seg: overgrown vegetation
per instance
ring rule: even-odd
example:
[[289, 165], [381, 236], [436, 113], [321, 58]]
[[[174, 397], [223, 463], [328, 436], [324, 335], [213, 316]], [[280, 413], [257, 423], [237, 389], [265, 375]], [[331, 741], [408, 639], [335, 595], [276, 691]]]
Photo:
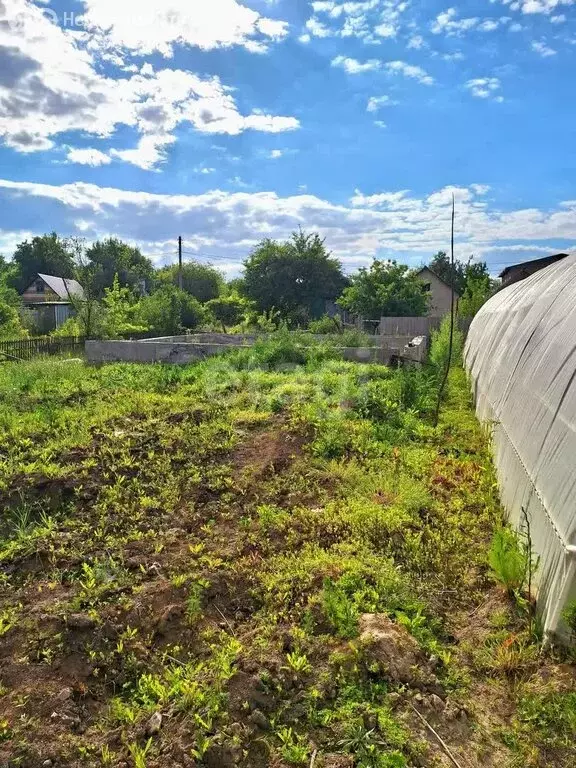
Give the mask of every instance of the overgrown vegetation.
[[414, 710], [434, 728], [463, 766], [572, 766], [574, 762], [574, 678], [569, 658], [545, 656], [518, 600], [493, 582], [489, 545], [502, 520], [487, 440], [472, 414], [463, 371], [454, 369], [438, 428], [431, 425], [435, 368], [401, 370], [343, 362], [332, 343], [303, 345], [287, 333], [245, 349], [187, 367], [112, 365], [97, 369], [52, 361], [0, 366], [0, 650], [0, 764], [38, 766], [49, 760], [56, 766], [243, 767], [403, 768], [454, 764]]

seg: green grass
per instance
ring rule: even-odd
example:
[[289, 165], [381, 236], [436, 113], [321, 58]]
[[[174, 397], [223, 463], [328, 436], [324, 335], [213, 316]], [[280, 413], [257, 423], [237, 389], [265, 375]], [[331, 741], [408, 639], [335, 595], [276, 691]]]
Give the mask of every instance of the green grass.
[[[557, 760], [573, 759], [569, 700], [518, 698], [517, 685], [527, 685], [546, 663], [515, 604], [493, 586], [488, 564], [489, 543], [502, 518], [487, 439], [473, 416], [463, 371], [453, 370], [439, 426], [433, 428], [434, 374], [343, 362], [331, 342], [303, 347], [298, 338], [281, 334], [248, 350], [185, 367], [114, 365], [96, 368], [53, 361], [0, 365], [0, 658], [0, 686], [0, 760], [40, 765], [47, 755], [61, 766], [139, 765], [216, 764], [230, 754], [239, 766], [309, 765], [313, 754], [349, 754], [361, 768], [399, 768], [432, 763], [440, 756], [434, 740], [423, 743], [409, 705], [426, 679], [456, 708], [464, 701], [470, 713], [488, 686], [497, 685], [514, 713], [505, 723], [475, 722], [455, 748], [469, 760], [496, 742], [510, 764], [529, 753], [533, 766], [546, 766], [551, 749]], [[414, 680], [399, 681], [371, 653], [359, 630], [365, 613], [381, 614], [412, 635], [420, 648], [422, 669], [414, 671]], [[459, 643], [461, 615], [474, 617], [488, 597], [501, 601], [490, 625], [478, 627], [478, 637]], [[156, 711], [164, 716], [161, 730], [149, 737], [145, 725]], [[254, 709], [262, 711], [267, 728], [255, 725]], [[90, 623], [87, 630], [74, 626], [76, 613]], [[60, 703], [53, 698], [67, 687], [73, 692]], [[51, 720], [53, 710], [70, 718]]]

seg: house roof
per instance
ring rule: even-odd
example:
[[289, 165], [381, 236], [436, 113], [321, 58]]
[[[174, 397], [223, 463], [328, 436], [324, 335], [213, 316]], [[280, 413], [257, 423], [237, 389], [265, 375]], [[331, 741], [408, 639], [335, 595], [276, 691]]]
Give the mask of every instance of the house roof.
[[500, 273], [499, 277], [504, 278], [512, 271], [517, 269], [526, 267], [531, 268], [536, 267], [539, 269], [543, 268], [570, 255], [569, 253], [566, 253], [553, 254], [537, 259], [518, 263], [507, 267]]
[[[452, 291], [452, 286], [445, 280], [433, 270], [429, 266], [425, 266], [415, 274], [418, 276], [427, 271], [447, 286]], [[454, 292], [456, 296], [461, 297], [460, 293], [455, 287]]]
[[47, 275], [39, 273], [38, 277], [42, 279], [60, 298], [66, 301], [72, 296], [80, 298], [84, 298], [84, 291], [81, 285], [76, 280]]

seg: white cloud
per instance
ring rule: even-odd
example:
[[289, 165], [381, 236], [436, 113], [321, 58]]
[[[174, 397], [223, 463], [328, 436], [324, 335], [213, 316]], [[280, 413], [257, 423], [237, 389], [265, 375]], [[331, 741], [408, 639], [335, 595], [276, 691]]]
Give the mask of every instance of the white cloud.
[[99, 150], [91, 148], [87, 148], [83, 149], [79, 148], [69, 148], [67, 155], [67, 160], [71, 163], [93, 166], [93, 167], [110, 164], [111, 160], [110, 156]]
[[373, 124], [382, 129], [383, 129], [387, 128], [387, 124], [383, 121], [379, 120], [375, 120]]
[[537, 53], [544, 58], [556, 55], [557, 52], [546, 44], [544, 41], [532, 41], [531, 48]]
[[379, 97], [371, 97], [368, 102], [367, 107], [367, 112], [377, 112], [381, 108], [385, 106], [393, 106], [397, 104], [397, 102], [393, 100], [387, 95], [384, 95]]
[[146, 135], [140, 139], [136, 148], [123, 150], [113, 149], [110, 151], [110, 155], [123, 161], [132, 164], [145, 170], [154, 170], [158, 164], [166, 161], [166, 153], [165, 148], [169, 145], [175, 142], [175, 137], [168, 135]]
[[334, 34], [332, 30], [326, 26], [314, 17], [313, 17], [306, 22], [306, 29], [308, 30], [309, 34], [315, 37], [323, 38], [328, 37]]
[[285, 155], [287, 151], [279, 149], [278, 149], [274, 149], [270, 151], [269, 156], [272, 159], [278, 159]]
[[[217, 77], [203, 78], [190, 72], [166, 69], [155, 72], [151, 66], [144, 65], [140, 72], [115, 79], [102, 75], [98, 70], [92, 53], [80, 47], [80, 38], [76, 32], [68, 32], [49, 21], [39, 8], [23, 0], [4, 0], [0, 5], [0, 139], [22, 153], [50, 149], [59, 133], [78, 131], [100, 137], [111, 137], [120, 125], [135, 128], [143, 144], [138, 149], [119, 152], [116, 156], [148, 168], [148, 159], [154, 155], [153, 145], [167, 145], [167, 137], [179, 124], [188, 123], [199, 132], [235, 135], [248, 129], [274, 133], [299, 128], [296, 118], [262, 114], [256, 111], [247, 115], [240, 114], [230, 90]], [[163, 154], [157, 151], [159, 161]]]
[[130, 51], [140, 56], [157, 52], [166, 57], [172, 57], [174, 45], [185, 45], [198, 47], [205, 50], [238, 45], [253, 50], [254, 43], [260, 46], [282, 39], [288, 34], [288, 26], [286, 22], [263, 17], [258, 12], [247, 7], [237, 0], [185, 0], [127, 0], [84, 0], [85, 10], [82, 23], [92, 37], [91, 45], [102, 50]]
[[465, 86], [476, 98], [491, 99], [499, 102], [503, 102], [503, 97], [497, 92], [500, 90], [501, 84], [498, 78], [494, 77], [487, 77], [485, 78], [481, 78], [471, 79], [467, 81]]
[[397, 60], [388, 62], [385, 64], [385, 68], [390, 72], [404, 75], [406, 77], [416, 79], [421, 83], [427, 85], [432, 85], [435, 79], [419, 66], [407, 64], [406, 62]]
[[560, 15], [551, 16], [550, 18], [550, 22], [554, 24], [561, 24], [565, 22], [566, 22], [567, 18], [565, 14], [558, 14]]
[[476, 17], [458, 19], [458, 13], [456, 8], [452, 7], [441, 13], [437, 16], [431, 27], [432, 34], [437, 34], [458, 35], [474, 27], [478, 24], [479, 19]]
[[408, 49], [421, 49], [425, 44], [424, 38], [420, 35], [413, 35], [409, 40], [407, 46]]
[[525, 14], [540, 14], [549, 15], [562, 6], [571, 6], [576, 0], [517, 0], [513, 5], [521, 10]]
[[381, 62], [376, 59], [372, 59], [362, 62], [352, 58], [344, 57], [343, 55], [339, 55], [332, 60], [331, 65], [334, 67], [339, 67], [344, 69], [349, 74], [357, 74], [365, 72], [378, 70], [381, 66]]
[[[347, 264], [357, 264], [359, 252], [368, 259], [375, 254], [402, 253], [416, 261], [448, 244], [450, 231], [450, 205], [453, 193], [456, 199], [458, 247], [464, 255], [481, 254], [484, 250], [525, 246], [548, 247], [551, 238], [576, 242], [576, 201], [567, 201], [550, 210], [529, 208], [505, 211], [489, 207], [484, 196], [487, 190], [485, 185], [449, 186], [419, 197], [406, 190], [379, 192], [368, 196], [357, 190], [349, 205], [337, 205], [310, 194], [281, 197], [273, 192], [226, 191], [214, 190], [198, 195], [177, 194], [173, 195], [105, 188], [80, 182], [59, 186], [0, 179], [0, 205], [17, 200], [24, 219], [19, 220], [18, 231], [34, 230], [48, 200], [59, 229], [74, 234], [77, 221], [83, 223], [85, 237], [94, 238], [112, 232], [120, 238], [147, 245], [147, 252], [164, 252], [165, 248], [153, 250], [155, 244], [173, 241], [174, 232], [181, 232], [190, 248], [238, 260], [245, 257], [251, 246], [264, 237], [285, 238], [300, 224], [327, 237], [328, 246]], [[5, 230], [4, 239], [13, 241], [11, 234]]]

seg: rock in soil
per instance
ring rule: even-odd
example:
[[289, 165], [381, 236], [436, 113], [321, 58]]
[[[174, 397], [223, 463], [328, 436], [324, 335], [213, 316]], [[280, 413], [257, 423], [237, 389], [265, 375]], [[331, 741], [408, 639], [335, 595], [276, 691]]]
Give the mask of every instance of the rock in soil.
[[260, 729], [266, 731], [271, 730], [271, 725], [268, 719], [261, 710], [255, 709], [252, 713], [249, 718], [252, 723]]
[[383, 614], [363, 614], [360, 618], [359, 623], [361, 640], [366, 643], [367, 656], [372, 660], [381, 664], [388, 678], [395, 682], [416, 685], [421, 684], [423, 677], [431, 678], [426, 659], [417, 642], [404, 627], [400, 626]]
[[86, 614], [71, 614], [67, 620], [67, 624], [69, 628], [76, 629], [82, 631], [93, 629], [96, 627], [96, 621], [92, 618]]
[[150, 718], [147, 723], [145, 731], [147, 736], [152, 736], [158, 734], [162, 726], [162, 714], [159, 712], [155, 712]]
[[227, 746], [213, 745], [206, 752], [203, 759], [206, 768], [233, 768], [237, 765], [236, 756], [233, 749]]

